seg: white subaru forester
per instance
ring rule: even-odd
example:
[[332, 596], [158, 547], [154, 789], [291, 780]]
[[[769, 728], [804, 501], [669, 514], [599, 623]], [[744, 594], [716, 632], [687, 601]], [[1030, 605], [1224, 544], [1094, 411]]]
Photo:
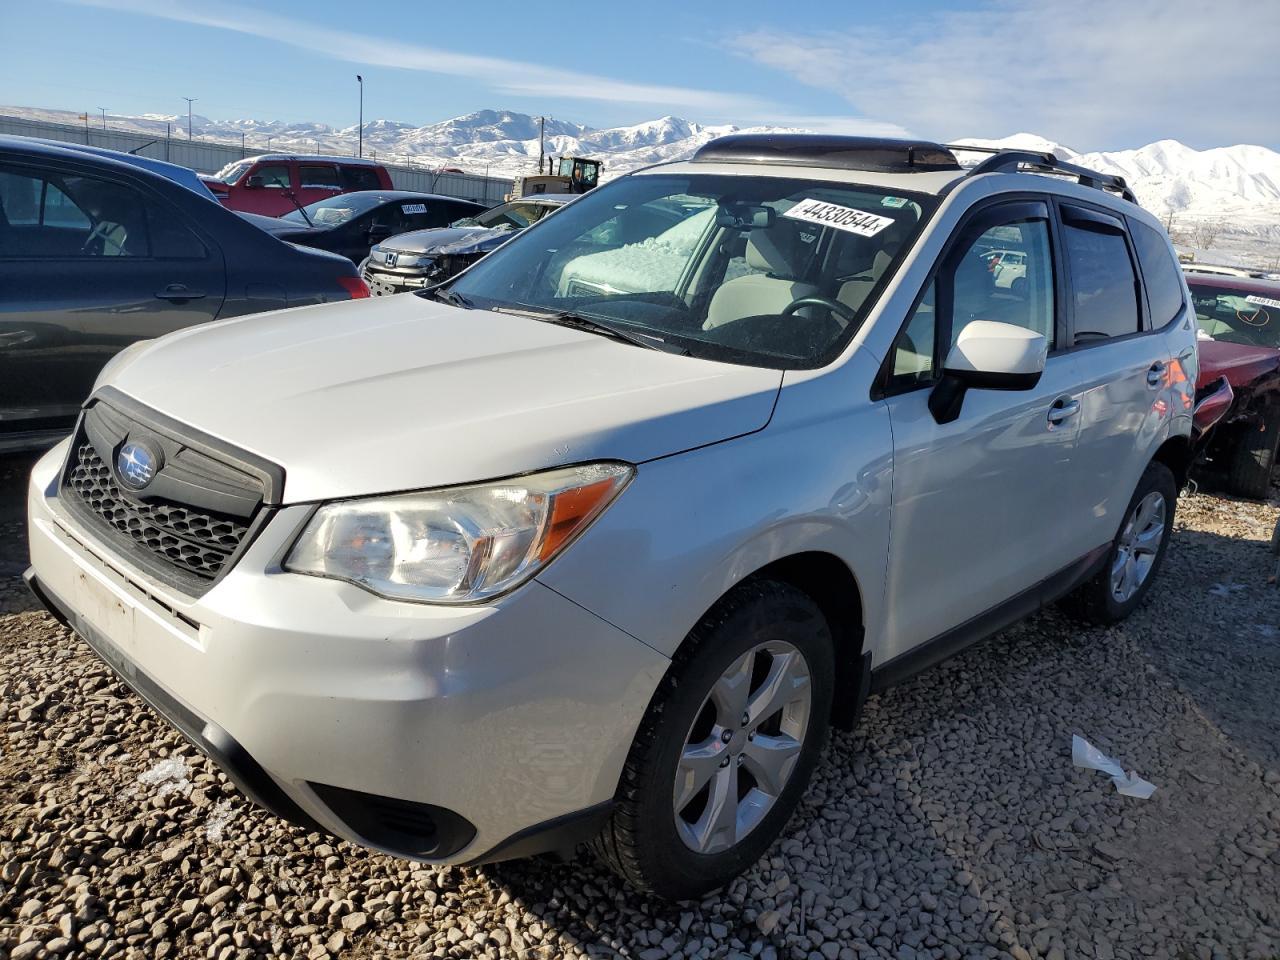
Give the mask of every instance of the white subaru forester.
[[[865, 697], [1056, 599], [1093, 622], [1118, 621], [1143, 600], [1164, 555], [1189, 460], [1197, 355], [1190, 299], [1166, 234], [1120, 181], [1031, 153], [998, 153], [967, 170], [940, 144], [825, 137], [741, 135], [711, 142], [691, 160], [653, 167], [598, 188], [526, 231], [446, 285], [415, 295], [288, 310], [183, 331], [124, 350], [103, 373], [73, 435], [38, 463], [29, 489], [31, 584], [43, 601], [255, 800], [291, 821], [406, 857], [461, 865], [590, 845], [631, 884], [671, 898], [693, 897], [726, 882], [765, 852], [794, 811], [832, 724], [852, 724]], [[997, 277], [991, 263], [1016, 253], [1023, 267], [1013, 279]]]

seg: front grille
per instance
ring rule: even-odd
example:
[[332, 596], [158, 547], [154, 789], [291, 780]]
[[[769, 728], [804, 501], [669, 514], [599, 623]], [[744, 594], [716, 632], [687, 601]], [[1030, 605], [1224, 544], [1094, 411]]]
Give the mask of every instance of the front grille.
[[107, 524], [156, 557], [201, 580], [211, 581], [220, 574], [242, 542], [250, 526], [239, 518], [202, 512], [167, 501], [142, 502], [133, 500], [122, 493], [110, 469], [89, 441], [85, 440], [78, 445], [68, 478], [68, 485], [88, 508]]
[[[59, 499], [89, 532], [117, 554], [128, 565], [189, 596], [201, 596], [228, 572], [270, 519], [284, 484], [283, 470], [265, 460], [169, 418], [107, 387], [88, 404], [74, 434], [62, 477]], [[128, 442], [152, 456], [154, 471], [138, 489], [120, 482], [117, 461]]]

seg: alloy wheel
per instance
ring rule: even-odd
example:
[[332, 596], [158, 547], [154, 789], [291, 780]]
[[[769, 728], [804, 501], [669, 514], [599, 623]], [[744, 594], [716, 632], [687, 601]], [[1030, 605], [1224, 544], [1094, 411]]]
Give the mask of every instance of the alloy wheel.
[[760, 643], [733, 661], [712, 687], [689, 730], [678, 762], [672, 798], [677, 830], [685, 845], [698, 853], [715, 854], [731, 848], [762, 821], [785, 788], [801, 752], [809, 724], [813, 694], [808, 663], [798, 648], [782, 640]]
[[1128, 602], [1138, 591], [1150, 576], [1163, 539], [1166, 522], [1166, 502], [1162, 493], [1154, 491], [1147, 494], [1131, 511], [1121, 532], [1111, 570], [1110, 584], [1113, 598], [1120, 604]]

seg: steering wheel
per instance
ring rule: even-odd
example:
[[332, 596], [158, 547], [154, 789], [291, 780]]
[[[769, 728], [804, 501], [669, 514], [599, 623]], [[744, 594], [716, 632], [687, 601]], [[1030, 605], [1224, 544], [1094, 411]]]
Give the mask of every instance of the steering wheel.
[[844, 320], [846, 324], [853, 322], [856, 317], [856, 310], [837, 300], [819, 296], [807, 296], [795, 300], [781, 311], [781, 316], [790, 316], [803, 307], [812, 306], [822, 307]]

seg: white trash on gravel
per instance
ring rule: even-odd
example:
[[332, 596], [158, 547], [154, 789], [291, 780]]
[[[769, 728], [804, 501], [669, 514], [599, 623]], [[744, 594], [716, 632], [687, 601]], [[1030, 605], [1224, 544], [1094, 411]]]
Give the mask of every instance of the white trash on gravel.
[[206, 838], [211, 842], [220, 842], [223, 838], [224, 832], [234, 817], [232, 801], [224, 800], [215, 805], [211, 811], [205, 827]]
[[1073, 734], [1072, 743], [1072, 756], [1074, 765], [1083, 768], [1097, 770], [1110, 775], [1119, 793], [1140, 799], [1149, 799], [1156, 789], [1154, 785], [1138, 776], [1135, 770], [1126, 772], [1118, 762], [1104, 754], [1082, 737]]
[[143, 786], [156, 787], [157, 796], [164, 796], [177, 791], [186, 797], [191, 793], [192, 785], [189, 779], [189, 769], [185, 761], [179, 757], [170, 757], [156, 763], [137, 777], [137, 782]]

